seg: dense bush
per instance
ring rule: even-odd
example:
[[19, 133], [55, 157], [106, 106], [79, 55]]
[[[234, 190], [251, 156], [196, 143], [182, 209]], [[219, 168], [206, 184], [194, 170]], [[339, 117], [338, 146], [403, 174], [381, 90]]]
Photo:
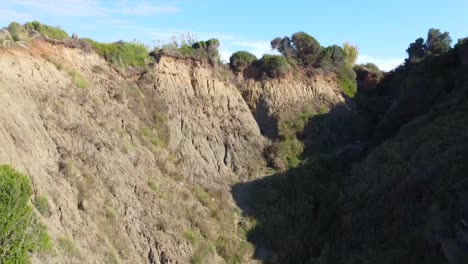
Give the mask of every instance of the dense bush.
[[290, 65], [284, 56], [276, 55], [269, 55], [267, 54], [262, 57], [258, 62], [258, 64], [260, 68], [260, 72], [261, 72], [267, 76], [272, 78], [283, 77], [290, 73], [291, 69]]
[[34, 22], [28, 22], [23, 26], [28, 30], [35, 30], [51, 38], [59, 40], [69, 38], [69, 35], [63, 30], [58, 27], [55, 27], [43, 24], [37, 21], [32, 21]]
[[350, 65], [354, 65], [355, 64], [358, 57], [358, 47], [355, 45], [350, 44], [349, 42], [345, 42], [343, 45], [343, 50], [345, 57], [345, 62]]
[[448, 32], [442, 32], [438, 29], [431, 28], [428, 32], [426, 41], [422, 38], [417, 38], [412, 44], [411, 42], [406, 52], [408, 53], [408, 57], [405, 61], [405, 65], [408, 66], [417, 63], [430, 56], [435, 55], [440, 55], [449, 51], [451, 47], [452, 40]]
[[104, 57], [108, 61], [112, 63], [121, 67], [126, 67], [133, 66], [131, 67], [144, 66], [148, 59], [148, 53], [146, 48], [143, 44], [126, 42], [121, 41], [113, 43], [100, 43], [90, 39], [85, 39], [85, 41], [89, 42], [97, 53]]
[[7, 28], [11, 35], [14, 41], [16, 41], [20, 40], [19, 35], [22, 29], [22, 26], [18, 23], [16, 22], [12, 22]]
[[35, 251], [50, 250], [52, 246], [44, 227], [36, 218], [29, 202], [32, 192], [31, 186], [27, 177], [17, 172], [8, 166], [0, 166], [0, 263], [29, 263], [29, 253]]
[[219, 51], [218, 50], [220, 43], [218, 39], [213, 38], [206, 41], [200, 41], [192, 43], [186, 41], [179, 43], [176, 41], [168, 45], [163, 46], [161, 49], [157, 49], [151, 53], [151, 56], [158, 56], [158, 54], [163, 54], [175, 56], [179, 57], [190, 58], [201, 60], [208, 60], [213, 66], [221, 64], [220, 61]]
[[297, 62], [302, 65], [313, 65], [319, 57], [322, 50], [320, 43], [313, 37], [304, 32], [297, 32], [292, 35], [290, 39], [288, 36], [281, 38], [277, 37], [271, 41], [271, 48], [278, 51], [283, 55], [289, 60], [293, 60]]
[[231, 57], [230, 58], [230, 66], [235, 72], [239, 72], [241, 71], [247, 66], [251, 64], [258, 59], [257, 58], [256, 56], [246, 51], [239, 51], [234, 53], [233, 53]]
[[315, 67], [320, 68], [326, 73], [328, 73], [334, 71], [338, 68], [342, 67], [344, 64], [346, 59], [344, 51], [342, 48], [336, 45], [333, 45], [322, 49], [321, 53], [317, 59], [314, 65]]
[[338, 83], [341, 88], [345, 94], [349, 97], [354, 97], [357, 91], [356, 74], [351, 66], [347, 65], [345, 65], [345, 66], [341, 68], [341, 70], [338, 75]]

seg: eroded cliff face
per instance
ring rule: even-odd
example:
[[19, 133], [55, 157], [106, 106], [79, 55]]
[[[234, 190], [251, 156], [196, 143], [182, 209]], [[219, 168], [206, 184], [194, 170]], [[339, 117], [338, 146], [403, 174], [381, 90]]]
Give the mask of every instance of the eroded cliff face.
[[171, 134], [169, 148], [173, 150], [180, 159], [183, 170], [190, 180], [202, 183], [217, 182], [232, 182], [251, 177], [265, 164], [259, 163], [262, 159], [262, 150], [268, 143], [260, 134], [260, 130], [247, 105], [237, 88], [230, 83], [221, 81], [214, 76], [213, 69], [199, 61], [163, 57], [155, 66], [156, 77], [150, 84], [166, 106]]
[[[143, 73], [122, 75], [96, 54], [37, 41], [27, 49], [14, 49], [0, 50], [0, 97], [2, 101], [0, 112], [0, 164], [9, 164], [30, 176], [36, 197], [46, 197], [51, 215], [37, 213], [47, 228], [55, 246], [54, 254], [34, 255], [32, 261], [38, 263], [188, 263], [202, 244], [191, 243], [186, 234], [192, 232], [208, 241], [234, 241], [238, 246], [248, 242], [239, 234], [238, 227], [241, 216], [235, 208], [228, 190], [231, 184], [261, 176], [265, 163], [262, 153], [269, 141], [261, 135], [256, 119], [261, 120], [310, 101], [325, 98], [331, 102], [343, 100], [326, 80], [310, 83], [273, 81], [264, 83], [250, 82], [243, 91], [244, 99], [234, 84], [219, 80], [211, 67], [201, 62], [164, 57]], [[223, 263], [223, 258], [215, 251], [205, 256], [206, 263]], [[241, 257], [250, 258], [250, 250]]]
[[277, 123], [280, 118], [290, 118], [300, 113], [307, 106], [314, 106], [318, 107], [323, 106], [331, 108], [332, 106], [345, 102], [341, 90], [337, 84], [336, 77], [332, 75], [328, 76], [318, 75], [312, 78], [298, 78], [276, 79], [261, 81], [248, 80], [241, 88], [242, 93], [246, 101], [249, 105], [261, 129], [263, 134], [269, 137], [274, 137], [277, 132]]

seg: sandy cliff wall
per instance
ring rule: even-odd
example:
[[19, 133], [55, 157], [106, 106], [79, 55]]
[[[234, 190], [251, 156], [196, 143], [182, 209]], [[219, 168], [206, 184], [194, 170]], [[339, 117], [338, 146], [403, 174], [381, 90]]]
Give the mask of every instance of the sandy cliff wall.
[[[309, 83], [274, 81], [262, 83], [250, 83], [241, 91], [232, 84], [219, 79], [211, 67], [200, 62], [165, 57], [142, 73], [122, 75], [96, 54], [37, 41], [30, 48], [0, 50], [0, 164], [10, 164], [18, 170], [29, 175], [33, 184], [35, 197], [46, 197], [50, 206], [50, 215], [40, 216], [47, 227], [55, 246], [55, 254], [32, 256], [35, 263], [187, 263], [196, 249], [184, 237], [184, 231], [190, 229], [198, 232], [215, 230], [210, 239], [216, 240], [218, 230], [237, 232], [239, 214], [232, 208], [232, 199], [226, 192], [232, 183], [259, 176], [265, 164], [262, 154], [269, 141], [261, 135], [258, 123], [277, 114], [292, 111], [298, 106], [314, 100], [340, 101], [342, 99], [326, 80]], [[213, 203], [203, 203], [193, 190], [198, 185], [221, 194], [212, 196]], [[221, 204], [224, 219], [229, 219], [228, 223], [217, 223], [214, 204]], [[212, 259], [213, 263], [221, 262], [216, 253]]]
[[338, 86], [334, 76], [326, 76], [318, 75], [313, 78], [281, 79], [277, 79], [261, 81], [255, 81], [249, 80], [241, 89], [243, 96], [250, 107], [261, 129], [263, 134], [270, 137], [276, 135], [276, 123], [280, 117], [289, 118], [301, 112], [305, 106], [330, 106], [338, 104], [344, 101], [341, 90]]

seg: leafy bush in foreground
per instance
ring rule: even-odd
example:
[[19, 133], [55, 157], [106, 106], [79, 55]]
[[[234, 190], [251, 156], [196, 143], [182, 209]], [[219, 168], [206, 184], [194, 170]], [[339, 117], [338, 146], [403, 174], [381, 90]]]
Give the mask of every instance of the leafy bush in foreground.
[[37, 220], [29, 203], [30, 196], [32, 195], [32, 190], [28, 178], [8, 166], [4, 165], [0, 167], [0, 263], [29, 263], [29, 253], [36, 251], [50, 250], [52, 246], [44, 226]]

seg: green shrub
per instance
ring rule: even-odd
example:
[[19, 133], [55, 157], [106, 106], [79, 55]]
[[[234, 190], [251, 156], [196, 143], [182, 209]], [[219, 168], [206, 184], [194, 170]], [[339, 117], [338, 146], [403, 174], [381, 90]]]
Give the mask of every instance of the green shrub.
[[193, 192], [197, 198], [204, 206], [209, 207], [211, 204], [211, 198], [208, 192], [207, 192], [202, 188], [198, 186], [196, 186], [193, 188]]
[[198, 264], [211, 263], [215, 256], [216, 251], [214, 245], [209, 242], [202, 242], [197, 248], [191, 260], [191, 264]]
[[49, 203], [47, 197], [43, 196], [40, 196], [36, 198], [33, 203], [37, 210], [45, 217], [50, 217], [51, 215], [51, 211]]
[[257, 60], [256, 56], [246, 51], [240, 51], [233, 53], [230, 58], [230, 67], [236, 72], [241, 72], [243, 69]]
[[340, 71], [338, 74], [338, 84], [346, 95], [349, 97], [354, 97], [357, 91], [356, 74], [353, 69], [349, 65], [345, 65]]
[[68, 38], [69, 38], [69, 35], [63, 30], [58, 27], [55, 27], [43, 24], [37, 21], [32, 21], [34, 22], [28, 22], [23, 26], [28, 30], [35, 30], [39, 32], [44, 35], [54, 39], [61, 40]]
[[377, 65], [376, 65], [373, 63], [365, 63], [367, 64], [362, 64], [354, 66], [353, 69], [355, 72], [361, 70], [365, 70], [371, 73], [378, 74], [382, 73], [381, 72]]
[[143, 44], [137, 43], [133, 43], [125, 42], [121, 41], [113, 43], [100, 43], [95, 41], [91, 39], [83, 39], [90, 43], [93, 48], [98, 54], [102, 56], [109, 62], [120, 67], [132, 67], [145, 66], [149, 58], [148, 53], [146, 48]]
[[16, 41], [20, 40], [20, 39], [19, 35], [22, 29], [22, 27], [19, 23], [15, 22], [11, 22], [7, 28], [11, 35], [14, 41]]
[[72, 70], [68, 72], [70, 76], [71, 77], [74, 84], [79, 88], [84, 89], [89, 87], [89, 83], [79, 72], [75, 70]]
[[44, 226], [37, 220], [29, 203], [32, 192], [29, 180], [26, 176], [19, 173], [9, 166], [0, 166], [0, 263], [29, 263], [29, 253], [36, 251], [47, 251], [52, 249], [52, 244]]
[[158, 184], [156, 180], [155, 179], [151, 179], [148, 183], [149, 187], [155, 192], [159, 191], [158, 190]]
[[199, 243], [201, 239], [200, 235], [199, 235], [192, 230], [188, 230], [183, 234], [185, 239], [189, 242], [190, 242], [191, 245], [195, 246]]
[[290, 65], [284, 56], [276, 55], [269, 55], [267, 54], [262, 57], [259, 62], [260, 70], [260, 72], [271, 78], [283, 77], [290, 73], [291, 69]]

